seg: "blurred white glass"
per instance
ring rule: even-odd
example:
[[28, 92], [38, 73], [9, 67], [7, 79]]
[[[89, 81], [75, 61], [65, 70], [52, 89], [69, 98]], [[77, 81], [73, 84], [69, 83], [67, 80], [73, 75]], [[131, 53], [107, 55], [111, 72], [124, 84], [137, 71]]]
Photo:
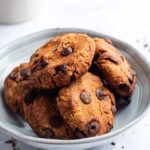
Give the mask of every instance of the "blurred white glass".
[[9, 24], [18, 23], [23, 22], [29, 20], [33, 18], [39, 13], [40, 9], [40, 1], [42, 0], [0, 0], [0, 23]]

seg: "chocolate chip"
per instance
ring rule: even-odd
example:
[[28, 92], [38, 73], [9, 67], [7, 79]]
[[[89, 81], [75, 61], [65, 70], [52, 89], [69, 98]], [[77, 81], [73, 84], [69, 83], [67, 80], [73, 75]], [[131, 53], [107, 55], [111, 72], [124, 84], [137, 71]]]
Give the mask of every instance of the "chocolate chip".
[[58, 116], [53, 116], [51, 119], [51, 125], [56, 128], [62, 127], [60, 126], [63, 124], [63, 120], [61, 116], [57, 115]]
[[119, 64], [118, 60], [115, 56], [111, 55], [106, 58], [104, 59], [108, 60], [113, 63], [118, 64]]
[[44, 57], [41, 61], [41, 66], [44, 67], [48, 65], [49, 63], [49, 61], [45, 58]]
[[73, 49], [70, 47], [66, 48], [64, 48], [61, 53], [62, 56], [67, 56], [73, 52]]
[[44, 130], [46, 133], [46, 137], [49, 138], [53, 138], [54, 137], [54, 133], [52, 129], [49, 128], [45, 128]]
[[128, 90], [128, 85], [125, 83], [123, 83], [119, 85], [119, 88], [121, 91], [128, 92], [129, 88]]
[[16, 79], [18, 76], [18, 74], [13, 72], [11, 74], [10, 72], [9, 78], [13, 80], [17, 80]]
[[88, 125], [88, 130], [90, 134], [95, 135], [100, 129], [100, 125], [98, 121], [94, 120], [92, 120]]
[[133, 84], [133, 80], [134, 81], [132, 77], [128, 77], [128, 80], [130, 84]]
[[99, 100], [102, 100], [106, 98], [106, 96], [109, 96], [104, 92], [105, 91], [99, 88], [96, 90], [96, 95]]
[[60, 65], [56, 67], [56, 71], [59, 72], [60, 71], [66, 73], [67, 73], [67, 67], [69, 67], [65, 64], [61, 65]]
[[77, 128], [75, 131], [75, 136], [76, 134], [77, 138], [81, 139], [86, 137], [85, 133], [82, 131], [81, 131]]
[[31, 103], [32, 103], [32, 102], [36, 96], [37, 94], [38, 93], [34, 90], [32, 90], [26, 94], [25, 97], [24, 101], [26, 105], [27, 103], [27, 105]]
[[111, 142], [111, 146], [112, 144], [113, 146], [117, 144], [115, 142]]
[[80, 99], [81, 99], [83, 103], [87, 104], [91, 103], [91, 94], [90, 93], [86, 91], [82, 91], [80, 95]]
[[46, 58], [42, 58], [38, 63], [37, 61], [36, 67], [32, 70], [35, 71], [39, 70], [43, 68], [49, 64], [48, 60]]
[[31, 69], [30, 68], [26, 68], [22, 70], [20, 74], [21, 74], [21, 75], [24, 79], [28, 78], [31, 74]]
[[112, 113], [115, 114], [117, 111], [116, 107], [113, 105], [111, 108]]

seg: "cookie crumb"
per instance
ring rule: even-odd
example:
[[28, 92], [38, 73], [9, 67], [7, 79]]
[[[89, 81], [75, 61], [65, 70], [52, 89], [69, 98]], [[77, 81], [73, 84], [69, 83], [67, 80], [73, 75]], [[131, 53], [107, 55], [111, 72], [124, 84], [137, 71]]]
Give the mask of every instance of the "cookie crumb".
[[111, 145], [115, 146], [117, 144], [115, 142], [111, 142]]
[[146, 42], [144, 45], [144, 48], [148, 47], [148, 44]]
[[17, 150], [16, 145], [16, 140], [12, 138], [13, 139], [11, 139], [7, 141], [4, 142], [7, 144], [11, 144], [11, 145], [13, 149], [13, 150]]

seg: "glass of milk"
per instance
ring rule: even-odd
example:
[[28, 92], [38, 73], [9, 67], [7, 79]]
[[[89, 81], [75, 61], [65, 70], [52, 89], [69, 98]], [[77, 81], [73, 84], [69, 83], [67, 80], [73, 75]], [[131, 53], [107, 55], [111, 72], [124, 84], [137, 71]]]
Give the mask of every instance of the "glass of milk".
[[23, 22], [29, 20], [33, 18], [37, 15], [40, 10], [40, 1], [42, 0], [0, 0], [0, 23], [7, 24], [11, 24]]

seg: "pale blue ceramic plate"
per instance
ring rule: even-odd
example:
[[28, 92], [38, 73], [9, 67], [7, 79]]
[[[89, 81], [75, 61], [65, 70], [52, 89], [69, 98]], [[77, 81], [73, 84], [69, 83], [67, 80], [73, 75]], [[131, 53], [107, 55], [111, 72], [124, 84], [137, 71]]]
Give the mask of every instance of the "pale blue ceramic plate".
[[49, 39], [56, 35], [69, 32], [75, 32], [86, 33], [93, 37], [107, 37], [111, 38], [114, 44], [124, 55], [133, 67], [137, 74], [137, 83], [136, 88], [132, 96], [132, 101], [128, 106], [121, 110], [116, 114], [116, 118], [115, 125], [113, 129], [110, 133], [100, 136], [89, 138], [73, 140], [68, 140], [46, 139], [37, 137], [25, 121], [21, 118], [9, 111], [3, 102], [2, 92], [0, 94], [0, 128], [6, 133], [10, 135], [23, 142], [39, 148], [50, 149], [55, 149], [53, 148], [62, 149], [82, 149], [94, 147], [100, 145], [109, 141], [116, 136], [126, 130], [132, 126], [140, 120], [149, 112], [150, 108], [150, 66], [146, 60], [142, 57], [138, 51], [131, 46], [124, 42], [109, 36], [99, 33], [87, 30], [70, 28], [65, 28], [63, 29], [50, 29], [35, 33], [17, 40], [8, 44], [0, 49], [0, 90], [2, 91], [3, 87], [3, 82], [5, 78], [12, 69], [17, 65], [21, 63], [29, 60], [31, 53], [32, 53]]

